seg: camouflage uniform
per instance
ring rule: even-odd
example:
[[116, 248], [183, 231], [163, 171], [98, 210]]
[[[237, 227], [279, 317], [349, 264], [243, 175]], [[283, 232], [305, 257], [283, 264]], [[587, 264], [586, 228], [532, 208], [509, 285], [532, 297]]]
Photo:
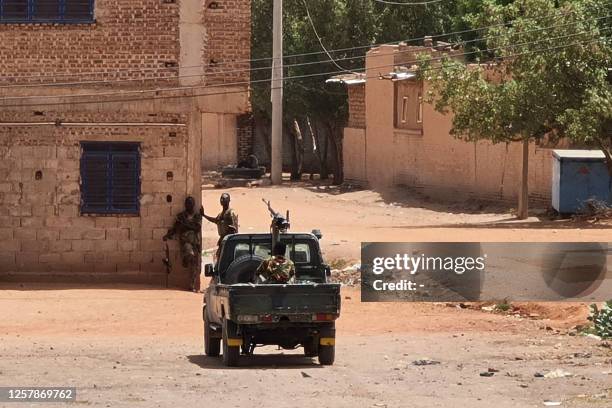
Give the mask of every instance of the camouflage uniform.
[[293, 262], [283, 256], [273, 256], [262, 262], [257, 270], [257, 276], [261, 276], [266, 281], [263, 283], [278, 284], [292, 283], [295, 276], [295, 267]]
[[187, 268], [188, 267], [196, 266], [201, 252], [201, 240], [202, 218], [201, 214], [196, 213], [192, 214], [188, 214], [186, 210], [177, 215], [174, 225], [168, 232], [167, 237], [172, 238], [177, 234], [179, 240], [183, 266]]
[[216, 217], [214, 222], [217, 226], [218, 232], [219, 238], [219, 244], [223, 239], [226, 236], [233, 233], [238, 233], [238, 217], [231, 207], [227, 209], [223, 211]]

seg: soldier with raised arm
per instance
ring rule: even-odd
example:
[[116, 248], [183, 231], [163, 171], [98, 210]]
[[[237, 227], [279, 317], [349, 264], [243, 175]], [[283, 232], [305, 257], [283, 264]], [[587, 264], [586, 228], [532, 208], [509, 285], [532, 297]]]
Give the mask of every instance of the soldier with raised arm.
[[220, 203], [222, 207], [222, 211], [215, 217], [208, 216], [202, 211], [203, 217], [208, 221], [217, 225], [219, 238], [218, 243], [217, 256], [218, 256], [221, 243], [225, 236], [238, 233], [238, 216], [230, 206], [231, 196], [227, 193], [223, 193], [220, 198]]

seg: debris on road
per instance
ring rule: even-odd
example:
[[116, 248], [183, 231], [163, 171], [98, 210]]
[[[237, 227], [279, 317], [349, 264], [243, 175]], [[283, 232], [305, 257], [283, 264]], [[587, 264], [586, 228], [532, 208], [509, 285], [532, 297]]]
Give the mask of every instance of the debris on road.
[[411, 363], [416, 366], [420, 366], [437, 365], [442, 363], [439, 361], [427, 359], [419, 359], [421, 360], [416, 360]]
[[544, 378], [559, 378], [572, 377], [573, 375], [572, 373], [565, 371], [561, 369], [558, 369], [551, 371], [543, 375]]

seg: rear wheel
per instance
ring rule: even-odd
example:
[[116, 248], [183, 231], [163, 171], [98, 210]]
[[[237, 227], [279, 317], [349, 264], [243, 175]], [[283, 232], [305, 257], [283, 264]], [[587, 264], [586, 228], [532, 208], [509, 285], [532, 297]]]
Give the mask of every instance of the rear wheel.
[[220, 354], [221, 338], [217, 337], [210, 325], [210, 323], [206, 312], [206, 308], [204, 308], [204, 347], [206, 355], [212, 357], [218, 357]]
[[335, 358], [335, 324], [332, 324], [321, 330], [318, 347], [318, 360], [321, 365], [333, 365]]
[[225, 365], [230, 367], [237, 366], [239, 361], [240, 353], [240, 342], [237, 338], [236, 331], [237, 333], [237, 328], [236, 324], [224, 318], [223, 323], [223, 361]]
[[335, 347], [334, 345], [330, 346], [326, 346], [320, 345], [318, 351], [318, 359], [320, 364], [323, 365], [333, 365], [335, 358]]

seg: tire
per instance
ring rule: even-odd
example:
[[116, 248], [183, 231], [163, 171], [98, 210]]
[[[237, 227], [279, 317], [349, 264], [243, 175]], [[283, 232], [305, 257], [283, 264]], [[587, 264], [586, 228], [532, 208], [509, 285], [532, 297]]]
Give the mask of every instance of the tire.
[[318, 359], [320, 364], [323, 365], [333, 365], [335, 358], [335, 346], [327, 346], [319, 345], [318, 354]]
[[206, 311], [205, 307], [203, 312], [204, 318], [204, 343], [205, 355], [211, 357], [217, 357], [220, 355], [221, 339], [217, 337], [214, 337]]
[[310, 341], [304, 344], [304, 355], [307, 357], [317, 357], [318, 355], [318, 349], [317, 344], [314, 340], [310, 340]]
[[244, 283], [256, 283], [256, 270], [264, 259], [265, 258], [255, 255], [243, 255], [234, 260], [226, 269], [223, 276], [223, 283], [231, 285], [231, 284]]
[[224, 318], [223, 323], [223, 362], [226, 366], [230, 367], [234, 367], [238, 365], [239, 360], [240, 356], [240, 346], [228, 346], [228, 338], [234, 338], [237, 330], [235, 323], [231, 322]]
[[[326, 327], [321, 330], [319, 342], [318, 347], [318, 360], [321, 365], [333, 365], [335, 358], [335, 322]], [[326, 344], [321, 344], [323, 341], [323, 339], [332, 339]]]

